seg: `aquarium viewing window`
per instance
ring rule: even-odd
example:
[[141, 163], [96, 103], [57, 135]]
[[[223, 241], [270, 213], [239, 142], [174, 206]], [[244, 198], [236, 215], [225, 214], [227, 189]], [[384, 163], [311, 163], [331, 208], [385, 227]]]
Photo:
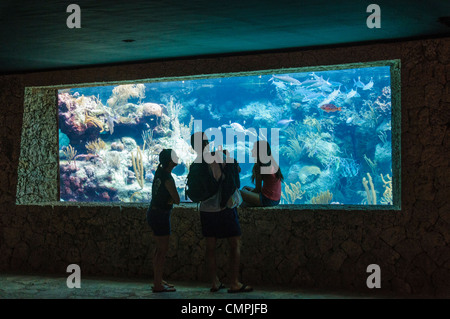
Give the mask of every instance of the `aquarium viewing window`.
[[259, 139], [268, 139], [284, 177], [281, 204], [383, 205], [393, 206], [395, 175], [393, 169], [393, 133], [392, 62], [378, 65], [316, 70], [289, 69], [254, 72], [249, 75], [236, 74], [151, 81], [104, 86], [66, 88], [58, 91], [60, 194], [60, 201], [91, 202], [150, 202], [153, 177], [158, 164], [158, 153], [166, 147], [175, 150], [181, 162], [174, 170], [173, 174], [181, 198], [185, 199], [185, 184], [189, 166], [196, 157], [190, 146], [191, 133], [201, 130], [205, 131], [212, 141], [212, 149], [223, 145], [241, 164], [241, 186], [251, 186], [253, 159], [250, 154], [254, 142]]
[[[165, 148], [173, 148], [180, 159], [180, 164], [172, 171], [181, 199], [189, 202], [185, 195], [186, 176], [190, 165], [196, 156], [189, 144], [191, 133], [204, 130], [211, 141], [211, 151], [223, 146], [241, 164], [241, 186], [252, 186], [251, 177], [254, 162], [251, 153], [255, 141], [263, 139], [268, 141], [284, 177], [280, 204], [320, 208], [344, 209], [400, 209], [400, 62], [395, 60], [342, 65], [259, 71], [239, 73], [141, 80], [135, 82], [107, 83], [54, 88], [30, 88], [26, 90], [17, 202], [22, 203], [38, 202], [44, 198], [66, 203], [148, 203], [151, 198], [151, 189], [160, 151]], [[36, 156], [36, 145], [42, 148], [45, 139], [48, 134], [48, 145], [57, 144], [58, 152], [50, 152]], [[56, 114], [52, 110], [40, 111], [43, 104], [57, 103]], [[39, 144], [36, 135], [41, 135]]]

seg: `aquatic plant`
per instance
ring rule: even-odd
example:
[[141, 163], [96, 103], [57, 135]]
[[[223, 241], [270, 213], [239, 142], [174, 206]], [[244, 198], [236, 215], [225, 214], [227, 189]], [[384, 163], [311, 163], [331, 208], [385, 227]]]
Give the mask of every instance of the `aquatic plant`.
[[386, 174], [386, 177], [387, 181], [384, 179], [382, 174], [380, 174], [381, 176], [381, 178], [384, 184], [383, 186], [385, 189], [384, 194], [383, 192], [383, 197], [381, 200], [381, 204], [392, 205], [393, 203], [392, 182], [392, 177], [389, 176], [389, 174]]
[[77, 153], [77, 151], [69, 144], [68, 146], [63, 148], [63, 152], [65, 156], [68, 161], [69, 165], [75, 157]]
[[132, 163], [135, 174], [136, 179], [142, 190], [143, 187], [144, 189], [144, 177], [143, 158], [142, 153], [139, 146], [137, 148], [136, 154], [135, 156], [132, 152], [131, 154], [132, 158]]
[[291, 183], [289, 187], [286, 183], [284, 183], [285, 187], [284, 190], [281, 195], [285, 202], [289, 204], [294, 204], [296, 200], [301, 199], [306, 191], [301, 191], [301, 186], [300, 182], [296, 182], [295, 184]]
[[106, 144], [102, 139], [98, 138], [97, 140], [86, 143], [86, 148], [87, 150], [92, 152], [92, 153], [96, 154], [100, 151], [105, 149], [106, 148]]
[[322, 192], [319, 194], [318, 194], [311, 199], [311, 204], [328, 204], [331, 202], [333, 195], [328, 189], [326, 192]]
[[[364, 177], [363, 177], [362, 181], [364, 188], [366, 192], [367, 197], [367, 201], [368, 205], [376, 205], [376, 201], [377, 201], [376, 197], [376, 193], [374, 187], [374, 186], [371, 175], [368, 173], [367, 172], [368, 180]], [[368, 184], [369, 186], [370, 184], [370, 190], [369, 188]]]

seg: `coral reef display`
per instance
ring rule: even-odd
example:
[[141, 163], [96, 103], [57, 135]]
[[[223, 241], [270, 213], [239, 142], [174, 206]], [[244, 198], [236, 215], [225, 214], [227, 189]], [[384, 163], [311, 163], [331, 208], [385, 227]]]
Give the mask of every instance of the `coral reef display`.
[[[190, 134], [201, 129], [208, 134], [219, 131], [225, 139], [221, 142], [213, 139], [210, 145], [213, 150], [222, 145], [241, 165], [241, 185], [249, 184], [253, 162], [251, 157], [252, 143], [258, 139], [267, 139], [278, 158], [279, 164], [285, 178], [282, 187], [282, 204], [343, 204], [392, 205], [392, 179], [380, 173], [392, 171], [391, 99], [390, 66], [296, 73], [266, 74], [198, 79], [65, 89], [58, 92], [60, 167], [60, 200], [65, 201], [82, 201], [147, 202], [151, 199], [151, 189], [160, 151], [167, 147], [176, 151], [180, 161], [173, 174], [180, 197], [185, 200], [184, 191], [188, 169], [196, 156], [190, 145]], [[245, 136], [244, 140], [225, 140], [229, 132]], [[376, 189], [385, 191], [377, 204]], [[263, 134], [259, 129], [267, 129]]]

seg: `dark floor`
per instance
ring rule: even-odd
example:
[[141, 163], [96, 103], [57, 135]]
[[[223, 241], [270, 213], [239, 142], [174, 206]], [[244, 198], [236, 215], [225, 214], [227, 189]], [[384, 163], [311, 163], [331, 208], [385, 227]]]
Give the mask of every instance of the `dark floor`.
[[366, 299], [389, 298], [404, 298], [397, 295], [381, 295], [370, 290], [366, 293], [336, 292], [328, 291], [317, 291], [278, 287], [268, 287], [254, 286], [254, 291], [249, 293], [228, 294], [226, 289], [211, 294], [209, 284], [201, 282], [170, 282], [176, 286], [177, 291], [168, 293], [153, 293], [151, 289], [152, 284], [150, 280], [144, 280], [117, 278], [81, 278], [81, 288], [67, 288], [67, 277], [20, 274], [0, 274], [0, 299], [109, 299], [113, 298], [120, 299]]

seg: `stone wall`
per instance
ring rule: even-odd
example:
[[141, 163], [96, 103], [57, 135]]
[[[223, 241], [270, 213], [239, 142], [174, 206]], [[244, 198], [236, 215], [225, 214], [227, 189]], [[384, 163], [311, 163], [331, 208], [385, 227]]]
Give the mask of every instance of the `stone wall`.
[[[382, 292], [448, 296], [450, 284], [450, 205], [448, 200], [450, 173], [449, 166], [450, 38], [382, 44], [199, 59], [162, 61], [136, 64], [0, 76], [0, 253], [0, 270], [64, 274], [68, 264], [79, 263], [84, 274], [143, 277], [151, 279], [152, 237], [145, 220], [145, 207], [137, 205], [115, 206], [16, 205], [19, 164], [20, 148], [23, 120], [26, 87], [143, 79], [158, 77], [245, 71], [397, 59], [401, 59], [402, 152], [401, 211], [392, 211], [261, 209], [241, 209], [239, 213], [243, 232], [241, 274], [244, 281], [256, 286], [260, 284], [280, 284], [298, 287], [331, 288], [366, 291], [366, 269], [369, 264], [379, 264], [382, 272]], [[167, 278], [174, 280], [205, 280], [204, 243], [200, 234], [199, 215], [192, 206], [174, 208], [172, 222], [173, 232], [167, 264]], [[223, 276], [227, 269], [227, 241], [220, 241], [220, 271]]]

